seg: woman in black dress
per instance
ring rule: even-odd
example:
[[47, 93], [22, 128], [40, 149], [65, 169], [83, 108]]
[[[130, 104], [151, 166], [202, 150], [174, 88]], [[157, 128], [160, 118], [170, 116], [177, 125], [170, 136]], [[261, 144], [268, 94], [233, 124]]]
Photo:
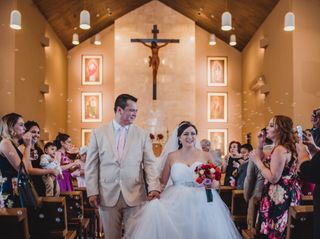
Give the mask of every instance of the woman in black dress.
[[[28, 170], [29, 161], [31, 145], [31, 133], [25, 133], [24, 121], [21, 115], [15, 113], [11, 113], [6, 115], [1, 118], [0, 127], [0, 168], [2, 176], [1, 181], [0, 203], [0, 207], [11, 208], [20, 206], [19, 199], [17, 192], [17, 176], [21, 159], [27, 167], [25, 168]], [[19, 140], [23, 140], [25, 145], [24, 149], [21, 153], [18, 148], [18, 144]]]

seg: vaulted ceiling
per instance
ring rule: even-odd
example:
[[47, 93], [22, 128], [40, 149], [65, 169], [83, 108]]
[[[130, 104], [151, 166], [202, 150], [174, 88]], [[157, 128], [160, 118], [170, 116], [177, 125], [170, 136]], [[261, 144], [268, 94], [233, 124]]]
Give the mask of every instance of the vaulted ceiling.
[[[158, 0], [196, 22], [196, 24], [211, 33], [215, 33], [217, 37], [229, 44], [229, 37], [231, 33], [235, 33], [237, 37], [237, 43], [236, 48], [241, 51], [246, 45], [261, 24], [279, 1], [280, 0]], [[33, 0], [61, 40], [68, 50], [72, 48], [72, 35], [75, 31], [79, 34], [80, 42], [85, 40], [93, 36], [105, 28], [113, 24], [116, 19], [152, 0]], [[221, 15], [227, 9], [232, 13], [233, 29], [227, 32], [221, 30]], [[79, 28], [80, 12], [84, 9], [88, 10], [91, 15], [91, 29], [85, 31]]]

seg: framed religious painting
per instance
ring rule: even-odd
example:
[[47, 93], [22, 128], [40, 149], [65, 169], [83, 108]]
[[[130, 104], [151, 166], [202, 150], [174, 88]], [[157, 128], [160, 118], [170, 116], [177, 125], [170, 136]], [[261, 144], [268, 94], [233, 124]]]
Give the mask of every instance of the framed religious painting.
[[227, 133], [227, 129], [208, 129], [208, 139], [211, 141], [211, 145], [213, 150], [219, 150], [221, 151], [221, 155], [224, 156], [226, 155], [228, 151], [227, 147], [228, 137]]
[[102, 85], [102, 55], [82, 55], [82, 85]]
[[89, 129], [81, 129], [81, 146], [87, 146], [89, 143], [91, 135], [91, 131], [93, 130]]
[[227, 93], [208, 93], [207, 113], [208, 121], [209, 122], [227, 122]]
[[81, 95], [81, 106], [82, 112], [81, 110], [82, 118], [82, 122], [102, 122], [102, 93], [100, 92], [82, 92]]
[[208, 60], [207, 65], [208, 63], [207, 70], [208, 70], [207, 74], [208, 82], [208, 86], [227, 86], [227, 57], [208, 57]]

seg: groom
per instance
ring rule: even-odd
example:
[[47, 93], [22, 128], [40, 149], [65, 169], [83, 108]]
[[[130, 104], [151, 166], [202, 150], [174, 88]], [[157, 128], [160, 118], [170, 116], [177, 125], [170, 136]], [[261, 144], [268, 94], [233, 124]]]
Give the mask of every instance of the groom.
[[[91, 137], [87, 154], [87, 158], [85, 172], [85, 177], [90, 205], [99, 209], [105, 234], [105, 239], [120, 239], [122, 220], [125, 226], [125, 238], [129, 237], [134, 226], [134, 216], [139, 209], [139, 205], [147, 199], [151, 200], [155, 198], [159, 198], [160, 185], [158, 175], [156, 168], [156, 162], [152, 151], [150, 139], [144, 130], [133, 124], [137, 113], [137, 98], [127, 94], [122, 94], [117, 97], [114, 106], [115, 117], [110, 123], [92, 131]], [[149, 192], [147, 195], [144, 179], [144, 173]]]

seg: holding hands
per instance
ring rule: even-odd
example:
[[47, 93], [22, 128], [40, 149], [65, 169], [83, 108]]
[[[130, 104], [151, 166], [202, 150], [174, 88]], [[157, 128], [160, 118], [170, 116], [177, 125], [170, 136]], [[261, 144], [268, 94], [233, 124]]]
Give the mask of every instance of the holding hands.
[[147, 200], [150, 201], [154, 199], [160, 199], [160, 193], [157, 191], [151, 191], [148, 193]]

